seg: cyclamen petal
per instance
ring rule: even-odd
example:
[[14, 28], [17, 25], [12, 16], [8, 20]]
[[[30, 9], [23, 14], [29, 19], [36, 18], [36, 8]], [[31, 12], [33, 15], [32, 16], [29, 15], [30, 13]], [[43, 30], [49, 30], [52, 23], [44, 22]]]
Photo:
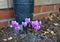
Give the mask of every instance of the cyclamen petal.
[[29, 23], [30, 22], [30, 18], [26, 18], [25, 21], [25, 22]]
[[31, 23], [33, 28], [37, 31], [40, 29], [39, 22], [37, 21], [32, 21], [32, 23]]
[[31, 25], [32, 23], [32, 27], [34, 27], [38, 26], [38, 21], [32, 21]]
[[27, 22], [22, 22], [22, 26], [26, 27], [27, 26]]
[[20, 27], [15, 27], [15, 30], [18, 31], [20, 30]]
[[19, 24], [15, 21], [12, 21], [11, 23], [15, 30], [18, 31], [20, 30]]
[[11, 23], [13, 27], [18, 27], [18, 23], [16, 21], [12, 21]]
[[38, 26], [33, 28], [37, 31], [40, 29], [40, 26]]

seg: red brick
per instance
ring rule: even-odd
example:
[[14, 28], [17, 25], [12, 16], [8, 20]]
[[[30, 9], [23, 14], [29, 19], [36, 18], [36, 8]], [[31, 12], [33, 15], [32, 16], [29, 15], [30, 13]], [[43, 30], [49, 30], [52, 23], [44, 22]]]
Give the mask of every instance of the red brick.
[[5, 27], [7, 27], [7, 22], [1, 22], [0, 24], [0, 28]]
[[34, 15], [33, 20], [38, 20], [49, 15], [45, 14], [42, 14], [40, 15], [35, 16]]
[[60, 8], [60, 4], [56, 4], [56, 9], [59, 9]]
[[41, 8], [41, 6], [34, 6], [34, 13], [39, 13]]
[[2, 19], [13, 18], [14, 16], [14, 14], [13, 9], [8, 9], [10, 10], [6, 9], [4, 10], [0, 10], [0, 19]]
[[45, 12], [52, 10], [54, 10], [54, 5], [48, 5], [46, 6], [42, 6], [42, 11]]

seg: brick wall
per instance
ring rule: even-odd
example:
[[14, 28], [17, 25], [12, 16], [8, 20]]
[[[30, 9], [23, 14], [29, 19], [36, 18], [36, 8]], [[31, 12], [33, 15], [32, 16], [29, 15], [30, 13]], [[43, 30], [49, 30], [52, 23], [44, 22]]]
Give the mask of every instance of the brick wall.
[[[36, 20], [49, 15], [51, 13], [60, 14], [59, 10], [60, 8], [60, 4], [56, 4], [54, 5], [48, 5], [36, 6], [34, 8], [34, 15], [33, 19]], [[38, 17], [39, 17], [39, 18], [38, 19]]]
[[13, 9], [2, 9], [4, 10], [0, 10], [0, 27], [6, 27], [9, 22], [14, 16], [14, 14]]
[[[42, 5], [44, 6], [40, 5], [42, 6], [38, 5], [40, 6], [35, 6], [34, 8], [33, 19], [36, 20], [49, 15], [51, 13], [53, 13], [58, 14], [56, 13], [60, 14], [59, 10], [60, 8], [60, 4], [57, 4], [53, 5]], [[9, 25], [9, 21], [13, 19], [14, 18], [14, 14], [13, 9], [3, 9], [5, 10], [0, 10], [0, 28], [3, 27], [7, 27], [5, 26]]]

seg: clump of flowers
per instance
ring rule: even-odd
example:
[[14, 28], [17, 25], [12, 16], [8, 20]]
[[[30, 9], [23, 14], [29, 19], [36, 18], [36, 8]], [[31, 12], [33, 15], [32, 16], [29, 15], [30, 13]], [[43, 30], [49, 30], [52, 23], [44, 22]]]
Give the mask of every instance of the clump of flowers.
[[11, 21], [11, 24], [17, 32], [18, 31], [20, 30], [19, 24], [15, 21]]
[[41, 20], [40, 22], [36, 21], [32, 21], [31, 24], [33, 28], [37, 31], [41, 28]]
[[40, 21], [31, 21], [30, 18], [26, 18], [25, 21], [26, 22], [22, 22], [22, 26], [26, 27], [28, 24], [32, 25], [32, 28], [36, 31], [38, 31], [41, 27], [42, 22]]
[[[33, 28], [36, 31], [40, 30], [42, 22], [41, 21], [31, 21], [30, 18], [26, 18], [24, 22], [22, 22], [22, 25], [23, 27], [26, 27], [22, 29], [26, 29], [30, 27], [30, 28]], [[18, 22], [14, 21], [11, 22], [11, 24], [14, 28], [16, 31], [19, 31], [20, 29]], [[30, 25], [29, 25], [30, 24]], [[31, 26], [31, 27], [30, 26]]]
[[31, 21], [30, 22], [30, 18], [26, 18], [25, 21], [26, 22], [22, 22], [22, 26], [26, 27]]

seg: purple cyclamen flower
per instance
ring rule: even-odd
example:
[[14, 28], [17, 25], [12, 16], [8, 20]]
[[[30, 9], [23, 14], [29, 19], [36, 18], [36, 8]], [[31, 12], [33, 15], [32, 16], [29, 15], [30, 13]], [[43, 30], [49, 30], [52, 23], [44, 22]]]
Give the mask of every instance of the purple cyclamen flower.
[[17, 30], [20, 30], [19, 24], [15, 21], [12, 21], [11, 24], [15, 29], [15, 30], [19, 31]]
[[27, 22], [22, 22], [22, 26], [26, 27], [27, 26]]
[[40, 26], [37, 26], [33, 28], [36, 30], [37, 32], [40, 28]]
[[18, 31], [20, 30], [20, 27], [15, 27], [15, 30]]
[[16, 21], [12, 21], [11, 23], [13, 27], [18, 27], [18, 23]]
[[32, 21], [32, 23], [31, 23], [33, 28], [37, 31], [40, 29], [39, 22], [37, 21]]
[[25, 22], [30, 23], [30, 18], [26, 18], [25, 21]]
[[38, 21], [32, 21], [32, 26], [34, 27], [38, 26]]

